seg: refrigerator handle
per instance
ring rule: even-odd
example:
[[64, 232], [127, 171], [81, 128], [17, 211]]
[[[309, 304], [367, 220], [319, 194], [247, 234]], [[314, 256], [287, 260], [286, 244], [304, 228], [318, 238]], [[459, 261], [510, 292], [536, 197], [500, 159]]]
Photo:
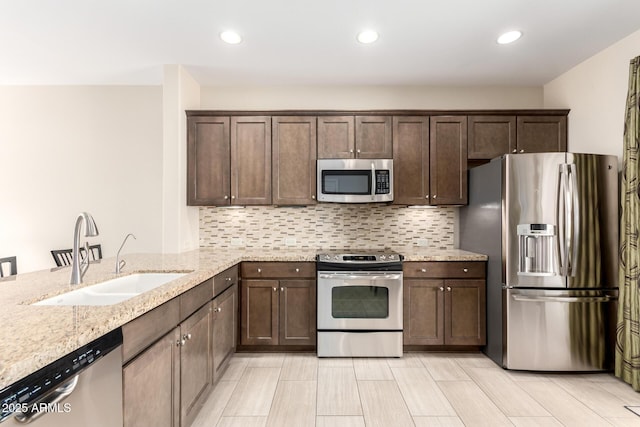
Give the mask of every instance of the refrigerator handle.
[[566, 252], [572, 254], [568, 265], [567, 274], [569, 276], [574, 276], [577, 262], [578, 250], [577, 238], [579, 233], [580, 212], [577, 187], [577, 181], [576, 164], [569, 164], [568, 167], [569, 176], [568, 185], [568, 196], [569, 204], [567, 226], [567, 232], [568, 236], [567, 240], [568, 246]]
[[567, 197], [568, 192], [567, 185], [567, 180], [568, 164], [560, 164], [559, 169], [557, 194], [556, 217], [558, 234], [557, 243], [559, 258], [559, 270], [561, 275], [565, 277], [568, 273], [567, 258]]

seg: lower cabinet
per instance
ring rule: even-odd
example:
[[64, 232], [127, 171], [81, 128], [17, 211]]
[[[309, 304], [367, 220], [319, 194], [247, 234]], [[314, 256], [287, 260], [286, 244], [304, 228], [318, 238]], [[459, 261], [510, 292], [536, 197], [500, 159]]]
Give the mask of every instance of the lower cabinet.
[[213, 300], [212, 305], [212, 382], [214, 383], [218, 381], [225, 370], [232, 355], [234, 354], [236, 346], [237, 322], [237, 284], [235, 284]]
[[244, 346], [307, 346], [311, 348], [316, 346], [316, 284], [314, 263], [255, 263], [243, 263], [241, 277], [241, 307], [240, 344]]
[[484, 262], [407, 262], [404, 266], [403, 310], [404, 314], [404, 345], [455, 345], [478, 346], [486, 344], [486, 287]]

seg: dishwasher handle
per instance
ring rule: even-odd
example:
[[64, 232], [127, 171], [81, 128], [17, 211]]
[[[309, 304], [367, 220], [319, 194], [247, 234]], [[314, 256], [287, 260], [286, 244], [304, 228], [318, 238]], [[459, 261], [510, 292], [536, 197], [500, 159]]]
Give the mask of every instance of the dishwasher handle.
[[528, 302], [551, 302], [574, 303], [604, 303], [614, 301], [618, 298], [609, 296], [593, 297], [551, 297], [553, 296], [545, 297], [526, 297], [515, 295], [512, 296], [515, 301]]
[[14, 418], [18, 423], [25, 424], [29, 424], [47, 413], [47, 410], [36, 410], [41, 404], [46, 405], [53, 405], [63, 401], [74, 392], [79, 380], [79, 375], [77, 375], [72, 378], [61, 385], [44, 396], [36, 402], [29, 404], [29, 409], [24, 412], [17, 412]]

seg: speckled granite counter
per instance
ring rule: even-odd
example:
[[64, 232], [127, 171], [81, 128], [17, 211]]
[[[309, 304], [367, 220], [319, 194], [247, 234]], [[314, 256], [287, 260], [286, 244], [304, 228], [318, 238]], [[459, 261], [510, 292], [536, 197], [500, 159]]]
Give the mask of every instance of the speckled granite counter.
[[[0, 321], [3, 326], [0, 351], [0, 389], [14, 382], [169, 300], [241, 261], [314, 261], [318, 249], [256, 250], [246, 249], [233, 251], [227, 250], [202, 249], [178, 254], [126, 254], [127, 266], [122, 274], [141, 272], [189, 272], [185, 276], [145, 293], [118, 304], [106, 306], [32, 306], [31, 303], [78, 288], [68, 284], [70, 267], [41, 271], [0, 279]], [[486, 256], [460, 250], [396, 249], [404, 255], [406, 261], [452, 261], [456, 260], [477, 261], [486, 260]], [[114, 258], [108, 258], [92, 264], [84, 277], [82, 287], [114, 278]]]

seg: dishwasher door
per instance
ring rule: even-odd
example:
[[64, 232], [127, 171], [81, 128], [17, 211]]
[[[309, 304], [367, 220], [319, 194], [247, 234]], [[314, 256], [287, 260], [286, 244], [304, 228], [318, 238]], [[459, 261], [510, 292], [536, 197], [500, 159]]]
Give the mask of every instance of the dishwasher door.
[[53, 427], [122, 427], [123, 423], [122, 356], [122, 334], [119, 328], [79, 348], [0, 391], [0, 427], [16, 426]]
[[542, 371], [594, 371], [611, 370], [613, 362], [613, 344], [618, 294], [618, 289], [584, 290], [504, 289], [503, 293], [505, 306], [503, 326], [506, 330], [503, 335], [506, 339], [504, 367], [508, 369]]

